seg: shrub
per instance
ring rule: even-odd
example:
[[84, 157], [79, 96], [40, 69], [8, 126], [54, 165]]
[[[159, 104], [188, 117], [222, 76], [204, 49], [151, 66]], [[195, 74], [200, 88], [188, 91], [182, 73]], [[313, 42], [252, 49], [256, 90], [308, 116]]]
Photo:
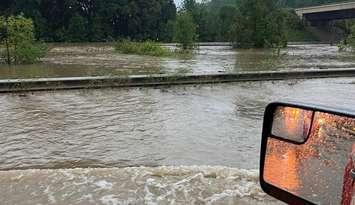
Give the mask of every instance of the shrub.
[[355, 52], [355, 24], [350, 27], [350, 34], [344, 39], [346, 40], [341, 41], [338, 45], [339, 50], [342, 51], [346, 51]]
[[46, 44], [42, 43], [30, 44], [32, 43], [27, 42], [23, 42], [18, 45], [18, 47], [14, 51], [14, 55], [16, 59], [15, 62], [21, 64], [32, 64], [38, 62], [40, 59], [41, 58], [45, 56], [47, 52], [47, 48]]
[[127, 54], [131, 54], [144, 55], [160, 57], [168, 56], [172, 55], [172, 51], [171, 53], [168, 49], [162, 47], [157, 43], [151, 41], [141, 42], [134, 42], [127, 40], [123, 40], [116, 43], [116, 50], [122, 53]]
[[355, 52], [355, 26], [354, 24], [351, 28], [351, 34], [348, 36], [347, 41], [348, 44], [352, 51]]
[[40, 60], [47, 52], [47, 48], [44, 43], [39, 43], [35, 41], [34, 32], [34, 27], [33, 23], [31, 19], [27, 19], [20, 15], [21, 16], [0, 17], [0, 45], [5, 49], [2, 49], [4, 58], [8, 64], [12, 63], [19, 64], [30, 63], [34, 63]]

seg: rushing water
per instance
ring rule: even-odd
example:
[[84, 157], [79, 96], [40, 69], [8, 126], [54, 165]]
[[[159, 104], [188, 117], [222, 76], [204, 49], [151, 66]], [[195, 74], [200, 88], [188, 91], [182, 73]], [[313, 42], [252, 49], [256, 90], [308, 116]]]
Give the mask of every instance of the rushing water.
[[254, 205], [263, 204], [279, 204], [277, 201], [266, 196], [260, 189], [258, 185], [258, 173], [254, 171], [227, 168], [223, 167], [210, 167], [201, 166], [197, 167], [176, 167], [142, 168], [108, 169], [86, 169], [64, 170], [29, 170], [25, 172], [21, 171], [12, 171], [0, 173], [1, 182], [0, 187], [2, 191], [0, 192], [1, 204], [7, 205], [20, 204], [78, 204], [87, 205], [91, 204], [116, 205], [120, 204], [135, 205], [148, 204], [146, 205], [165, 204], [179, 204], [183, 205], [188, 204], [228, 204], [232, 205], [239, 204], [250, 204]]
[[[33, 65], [11, 66], [0, 66], [0, 78], [59, 77], [88, 76], [115, 75], [146, 74], [159, 74], [166, 73], [170, 74], [203, 73], [230, 73], [250, 71], [293, 70], [341, 68], [355, 68], [355, 58], [347, 53], [339, 52], [337, 47], [323, 44], [307, 44], [291, 45], [281, 51], [281, 57], [274, 57], [272, 50], [252, 49], [241, 49], [235, 50], [227, 45], [220, 45], [200, 46], [199, 48], [191, 58], [160, 58], [147, 56], [125, 55], [115, 52], [111, 44], [56, 44], [51, 46], [49, 54], [44, 58], [42, 63]], [[166, 47], [174, 49], [171, 45]]]
[[[355, 80], [348, 78], [334, 79], [285, 81], [165, 87], [61, 91], [0, 95], [0, 191], [1, 204], [102, 204], [106, 205], [127, 204], [273, 204], [278, 203], [264, 194], [258, 184], [259, 151], [263, 110], [268, 102], [285, 99], [351, 108], [354, 102]], [[49, 53], [40, 64], [9, 67], [0, 65], [0, 78], [57, 77], [144, 74], [227, 73], [250, 71], [291, 70], [342, 68], [355, 68], [355, 59], [348, 54], [338, 52], [337, 47], [326, 45], [291, 45], [281, 51], [281, 57], [276, 58], [270, 50], [234, 50], [226, 45], [201, 46], [191, 58], [161, 58], [118, 54], [110, 44], [68, 44], [64, 45], [52, 45]]]
[[[227, 204], [242, 203], [240, 204], [276, 203], [264, 195], [258, 186], [257, 175], [263, 108], [272, 101], [285, 99], [353, 109], [355, 89], [354, 78], [332, 79], [238, 83], [211, 85], [115, 89], [85, 90], [42, 92], [22, 94], [1, 94], [0, 119], [0, 169], [5, 170], [0, 173], [1, 189], [0, 198], [4, 204], [27, 204], [28, 200], [41, 204], [53, 203], [66, 204], [70, 202], [74, 204], [155, 204], [184, 204], [184, 202], [197, 202], [194, 204]], [[144, 166], [157, 168], [134, 168], [118, 169], [118, 167]], [[22, 170], [25, 169], [47, 169], [45, 168], [62, 170]], [[20, 171], [5, 171], [15, 169]], [[182, 165], [190, 167], [178, 167]]]

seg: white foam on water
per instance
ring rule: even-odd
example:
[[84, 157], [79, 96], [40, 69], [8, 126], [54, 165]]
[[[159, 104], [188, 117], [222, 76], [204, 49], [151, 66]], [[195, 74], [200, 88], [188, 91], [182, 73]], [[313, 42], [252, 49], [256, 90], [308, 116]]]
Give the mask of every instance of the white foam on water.
[[104, 189], [108, 190], [112, 189], [113, 185], [113, 184], [104, 180], [99, 180], [101, 181], [98, 181], [94, 183], [99, 189], [100, 190]]
[[102, 196], [104, 197], [100, 198], [100, 202], [101, 200], [102, 204], [107, 205], [117, 205], [121, 204], [118, 202], [120, 202], [118, 198], [117, 199], [115, 195], [105, 195], [107, 196]]
[[170, 204], [174, 205], [185, 204], [208, 204], [212, 205], [227, 204], [274, 204], [279, 202], [270, 198], [261, 190], [258, 180], [258, 171], [224, 167], [198, 166], [176, 166], [174, 167], [141, 167], [118, 169], [120, 168], [90, 169], [52, 170], [40, 170], [12, 171], [0, 172], [0, 190], [5, 190], [0, 193], [1, 204], [8, 205], [16, 204], [20, 205], [27, 204], [78, 204], [126, 205], [144, 204], [151, 205]]
[[92, 194], [88, 194], [84, 195], [79, 199], [83, 201], [88, 201], [90, 203], [95, 203], [94, 199], [93, 198]]
[[48, 197], [48, 202], [51, 204], [55, 204], [57, 202], [55, 198], [54, 194], [51, 190], [50, 192], [50, 186], [48, 186], [44, 191], [44, 192]]

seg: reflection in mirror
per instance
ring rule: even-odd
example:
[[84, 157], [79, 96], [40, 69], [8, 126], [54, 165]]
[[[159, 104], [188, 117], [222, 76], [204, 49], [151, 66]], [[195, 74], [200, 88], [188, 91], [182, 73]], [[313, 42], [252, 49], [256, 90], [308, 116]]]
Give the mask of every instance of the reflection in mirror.
[[[307, 125], [311, 126], [309, 138], [304, 144], [299, 145], [280, 140], [270, 135], [267, 143], [264, 172], [264, 179], [267, 183], [280, 188], [302, 198], [317, 204], [330, 204], [355, 205], [355, 193], [354, 180], [351, 175], [351, 170], [355, 169], [355, 119], [319, 112], [314, 113], [313, 123], [309, 123], [309, 111], [299, 111], [284, 109], [280, 108], [276, 112], [283, 112], [290, 116], [291, 121], [276, 120], [272, 123], [281, 123], [277, 125], [273, 125], [272, 134], [292, 136], [300, 137], [298, 129], [304, 127], [307, 131]], [[299, 115], [300, 112], [302, 117], [293, 118], [292, 114]], [[306, 116], [306, 121], [299, 120], [293, 121], [293, 119], [300, 119]], [[279, 131], [279, 126], [283, 130], [287, 130], [287, 133]], [[290, 123], [297, 123], [296, 129]], [[291, 126], [291, 129], [283, 129]], [[292, 131], [298, 132], [295, 135]]]
[[279, 107], [275, 110], [272, 129], [272, 135], [281, 138], [295, 142], [299, 143], [303, 143], [307, 140], [310, 130], [313, 115], [313, 111], [303, 110], [299, 108], [285, 107]]

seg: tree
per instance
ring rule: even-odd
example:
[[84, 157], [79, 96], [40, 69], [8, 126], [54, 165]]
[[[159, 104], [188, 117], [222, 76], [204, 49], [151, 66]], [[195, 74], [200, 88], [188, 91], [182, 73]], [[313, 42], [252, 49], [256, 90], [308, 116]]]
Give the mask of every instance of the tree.
[[223, 39], [230, 41], [232, 40], [232, 26], [237, 16], [237, 8], [233, 6], [223, 6], [219, 11], [219, 18], [221, 23], [220, 24], [221, 30], [220, 28], [221, 34]]
[[286, 17], [284, 12], [278, 5], [276, 0], [242, 0], [239, 10], [236, 15], [236, 19], [235, 24], [233, 30], [233, 40], [235, 44], [239, 47], [283, 47], [287, 45], [286, 26]]
[[160, 0], [162, 6], [161, 10], [161, 14], [158, 23], [159, 24], [158, 31], [158, 40], [161, 41], [166, 42], [170, 42], [173, 40], [174, 32], [174, 25], [176, 18], [176, 14], [177, 10], [174, 1], [172, 0], [164, 1], [166, 0]]
[[182, 11], [178, 13], [178, 14], [175, 27], [175, 33], [174, 40], [178, 43], [179, 43], [181, 47], [183, 50], [192, 49], [195, 45], [195, 44], [197, 37], [196, 30], [196, 26], [193, 20], [193, 18], [191, 14], [187, 11]]
[[173, 0], [76, 0], [2, 0], [0, 3], [0, 15], [9, 15], [16, 16], [22, 14], [24, 17], [32, 19], [34, 24], [36, 37], [45, 41], [55, 42], [70, 41], [105, 41], [109, 39], [129, 38], [136, 40], [155, 40], [172, 41], [171, 31], [172, 25], [176, 17], [176, 7]]
[[15, 2], [12, 0], [2, 0], [0, 4], [0, 15], [3, 16], [7, 16], [13, 12], [14, 10]]
[[[172, 26], [175, 23], [177, 11], [173, 0], [0, 0], [0, 15], [5, 16], [15, 16], [23, 14], [24, 18], [29, 18], [33, 20], [35, 31], [35, 38], [50, 42], [77, 41], [104, 41], [112, 39], [128, 38], [134, 40], [138, 40], [171, 41], [173, 37]], [[226, 41], [230, 40], [230, 31], [232, 27], [234, 32], [236, 27], [248, 27], [246, 23], [240, 22], [236, 23], [235, 16], [239, 15], [239, 21], [244, 19], [243, 17], [247, 12], [250, 17], [256, 17], [253, 19], [246, 19], [256, 27], [252, 30], [262, 31], [255, 34], [255, 40], [262, 40], [257, 44], [264, 44], [262, 36], [266, 35], [262, 34], [266, 23], [266, 19], [275, 19], [270, 18], [271, 14], [264, 14], [273, 10], [274, 2], [280, 2], [280, 6], [289, 7], [296, 7], [338, 2], [345, 0], [264, 0], [187, 0], [183, 0], [182, 10], [187, 11], [192, 15], [199, 41]], [[239, 32], [239, 36], [245, 36], [255, 33], [251, 32], [243, 33]], [[281, 24], [278, 26], [271, 25], [272, 28], [281, 28]], [[250, 7], [250, 12], [245, 11], [244, 7]], [[277, 17], [279, 15], [272, 12]], [[239, 38], [234, 35], [233, 38]]]
[[[37, 9], [38, 9], [41, 16], [43, 26], [39, 27], [35, 27], [42, 30], [35, 32], [40, 33], [39, 37], [46, 41], [61, 42], [67, 40], [66, 33], [67, 29], [67, 25], [68, 25], [72, 17], [76, 12], [75, 2], [68, 0], [41, 0]], [[32, 18], [30, 14], [26, 12], [24, 16]], [[34, 23], [37, 24], [39, 23]], [[84, 35], [86, 34], [81, 34]]]
[[45, 55], [46, 51], [44, 44], [40, 44], [35, 42], [34, 32], [34, 28], [33, 23], [31, 19], [24, 18], [23, 16], [11, 16], [9, 17], [0, 17], [1, 33], [0, 41], [1, 40], [0, 44], [6, 48], [5, 53], [6, 61], [8, 64], [13, 63], [33, 63], [39, 60], [43, 56]]
[[75, 15], [70, 19], [67, 31], [66, 40], [70, 42], [81, 42], [86, 40], [86, 38], [84, 34], [86, 33], [86, 23], [85, 18], [79, 15]]
[[184, 10], [190, 12], [190, 14], [192, 14], [196, 11], [197, 5], [197, 4], [196, 0], [184, 0], [183, 3], [182, 7], [183, 9]]

